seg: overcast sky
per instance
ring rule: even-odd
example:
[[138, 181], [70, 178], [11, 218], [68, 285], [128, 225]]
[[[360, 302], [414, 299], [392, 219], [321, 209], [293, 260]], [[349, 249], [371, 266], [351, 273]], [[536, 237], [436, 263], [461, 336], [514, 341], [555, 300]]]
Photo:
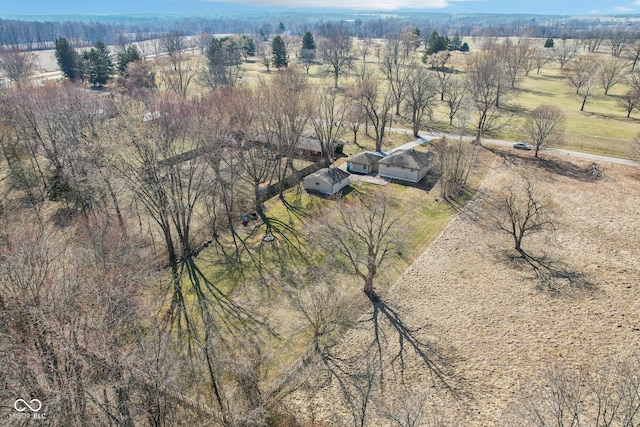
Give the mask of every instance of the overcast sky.
[[[452, 13], [512, 13], [588, 15], [593, 14], [640, 13], [640, 0], [225, 0], [226, 4], [234, 3], [244, 5], [307, 7], [322, 8], [341, 8], [379, 10], [392, 10], [400, 8], [418, 8], [426, 11]], [[93, 14], [108, 13], [174, 13], [179, 12], [192, 13], [196, 12], [207, 13], [214, 13], [222, 7], [217, 0], [108, 0], [99, 2], [83, 0], [27, 0], [21, 1], [1, 0], [0, 15], [21, 14], [78, 14], [89, 13]]]

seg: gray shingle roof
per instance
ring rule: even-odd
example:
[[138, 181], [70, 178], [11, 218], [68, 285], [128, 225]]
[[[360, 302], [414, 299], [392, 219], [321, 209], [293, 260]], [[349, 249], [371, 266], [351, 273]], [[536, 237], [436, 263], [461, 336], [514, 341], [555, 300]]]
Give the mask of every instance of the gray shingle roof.
[[365, 165], [372, 165], [380, 161], [384, 156], [380, 154], [373, 152], [361, 152], [354, 156], [347, 161], [354, 163]]
[[316, 178], [323, 178], [330, 182], [331, 184], [335, 184], [340, 182], [351, 175], [347, 172], [337, 168], [323, 168], [314, 173], [309, 175], [309, 177]]
[[409, 150], [399, 150], [392, 153], [378, 162], [381, 164], [386, 164], [398, 167], [402, 167], [419, 170], [426, 166], [430, 165], [435, 160], [435, 154], [431, 152], [419, 152], [411, 149]]
[[322, 152], [322, 144], [320, 140], [314, 138], [306, 137], [302, 137], [296, 146], [299, 149], [313, 151], [318, 152]]

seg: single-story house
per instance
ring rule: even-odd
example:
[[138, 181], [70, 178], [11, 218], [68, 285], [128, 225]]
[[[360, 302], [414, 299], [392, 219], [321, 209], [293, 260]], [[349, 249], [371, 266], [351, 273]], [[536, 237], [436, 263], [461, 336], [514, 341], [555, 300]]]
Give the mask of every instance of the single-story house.
[[317, 139], [308, 137], [302, 137], [296, 146], [296, 148], [298, 151], [298, 155], [302, 157], [314, 160], [320, 160], [323, 156], [323, 150], [321, 141]]
[[350, 174], [347, 172], [337, 168], [323, 168], [303, 178], [303, 183], [305, 190], [318, 192], [326, 194], [334, 194], [349, 184], [349, 178]]
[[412, 149], [407, 150], [398, 150], [388, 155], [379, 161], [378, 172], [379, 176], [406, 181], [416, 183], [420, 181], [433, 167], [435, 160], [435, 154], [431, 152], [419, 152]]
[[380, 152], [373, 152], [367, 151], [356, 154], [347, 161], [347, 171], [352, 172], [367, 174], [375, 172], [378, 172], [378, 162], [385, 157], [385, 154]]
[[[316, 138], [310, 137], [302, 137], [296, 146], [298, 152], [298, 156], [308, 159], [313, 160], [318, 160], [324, 157], [323, 149], [321, 141]], [[342, 153], [344, 143], [333, 143], [333, 155], [340, 154]]]

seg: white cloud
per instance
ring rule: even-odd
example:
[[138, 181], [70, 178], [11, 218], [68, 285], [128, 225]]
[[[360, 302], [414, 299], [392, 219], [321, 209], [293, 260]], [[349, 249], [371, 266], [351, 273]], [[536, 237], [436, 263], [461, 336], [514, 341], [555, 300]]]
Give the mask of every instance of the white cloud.
[[[400, 8], [439, 9], [450, 7], [456, 2], [465, 1], [470, 0], [351, 0], [347, 1], [343, 0], [231, 0], [232, 2], [241, 3], [247, 3], [255, 5], [274, 6], [300, 7], [323, 8], [369, 9], [370, 10], [392, 10]], [[216, 0], [207, 0], [210, 1], [218, 1]]]
[[617, 13], [628, 13], [634, 11], [634, 9], [623, 6], [617, 6], [612, 9]]

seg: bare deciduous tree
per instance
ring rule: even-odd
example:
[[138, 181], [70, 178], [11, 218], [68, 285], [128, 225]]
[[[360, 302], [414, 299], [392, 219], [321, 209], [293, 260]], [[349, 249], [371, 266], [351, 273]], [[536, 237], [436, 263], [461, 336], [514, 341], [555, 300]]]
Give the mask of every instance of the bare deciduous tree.
[[410, 66], [407, 78], [407, 84], [404, 109], [410, 116], [413, 127], [413, 134], [415, 138], [419, 137], [419, 133], [420, 127], [425, 116], [431, 117], [431, 103], [437, 95], [437, 90], [435, 81], [425, 68]]
[[409, 84], [409, 76], [411, 72], [411, 68], [408, 63], [408, 56], [404, 50], [399, 39], [391, 39], [386, 41], [380, 65], [380, 69], [385, 77], [394, 99], [395, 105], [395, 114], [400, 115], [400, 106], [406, 94], [406, 90]]
[[606, 41], [610, 49], [611, 55], [615, 58], [620, 57], [622, 53], [625, 49], [630, 39], [631, 34], [630, 33], [625, 26], [620, 25], [609, 31], [609, 36]]
[[87, 213], [97, 207], [104, 206], [108, 196], [107, 181], [110, 173], [102, 174], [104, 163], [104, 147], [100, 132], [114, 109], [112, 98], [92, 95], [72, 85], [22, 88], [8, 94], [9, 104], [4, 103], [5, 120], [11, 125], [14, 131], [14, 141], [23, 153], [29, 156], [29, 167], [32, 172], [27, 176], [37, 176], [39, 184], [51, 200], [63, 202], [67, 209]]
[[376, 151], [381, 151], [386, 127], [391, 117], [391, 110], [394, 104], [392, 93], [388, 88], [381, 87], [379, 79], [376, 78], [370, 70], [363, 68], [357, 77], [357, 81], [351, 92], [352, 99], [360, 105], [368, 120], [374, 128], [375, 136], [375, 147]]
[[351, 55], [352, 42], [349, 33], [349, 29], [344, 25], [336, 23], [327, 23], [320, 27], [319, 34], [321, 37], [318, 44], [318, 49], [321, 53], [323, 61], [327, 62], [330, 66], [334, 77], [334, 87], [338, 88], [338, 80], [339, 76], [343, 71], [346, 66]]
[[185, 39], [180, 32], [172, 31], [167, 33], [159, 40], [161, 48], [166, 52], [168, 56], [172, 56], [177, 55], [185, 51], [187, 44]]
[[620, 97], [617, 102], [620, 107], [624, 108], [627, 113], [627, 118], [629, 118], [632, 111], [640, 107], [640, 91], [635, 88], [630, 88], [625, 91]]
[[20, 51], [17, 47], [11, 47], [9, 48], [0, 49], [0, 71], [10, 80], [14, 82], [22, 82], [27, 80], [31, 75], [35, 68], [37, 59], [34, 54]]
[[345, 120], [347, 113], [348, 104], [339, 91], [334, 88], [325, 87], [319, 89], [316, 94], [315, 101], [315, 111], [311, 118], [311, 122], [313, 126], [316, 136], [321, 142], [326, 166], [330, 165], [333, 160], [335, 143], [346, 133]]
[[421, 388], [420, 390], [409, 389], [406, 385], [402, 385], [402, 389], [398, 393], [394, 390], [391, 394], [387, 388], [386, 396], [380, 396], [376, 401], [376, 410], [383, 418], [391, 422], [394, 427], [414, 427], [423, 426], [428, 427], [463, 426], [460, 416], [460, 404], [454, 398], [440, 395], [436, 397], [433, 393]]
[[160, 58], [158, 62], [160, 70], [158, 74], [158, 79], [160, 86], [181, 96], [186, 97], [190, 85], [193, 80], [201, 71], [201, 67], [199, 63], [192, 58], [179, 51], [170, 55], [166, 58]]
[[266, 67], [267, 72], [270, 72], [271, 60], [272, 59], [271, 44], [266, 42], [260, 42], [258, 45], [258, 55], [262, 64]]
[[468, 100], [468, 96], [464, 81], [460, 78], [453, 78], [448, 81], [444, 91], [443, 98], [448, 110], [449, 125], [453, 125], [453, 121], [464, 107]]
[[482, 133], [486, 132], [493, 129], [497, 126], [501, 111], [500, 106], [500, 101], [504, 99], [508, 93], [508, 86], [506, 83], [506, 74], [504, 69], [500, 62], [495, 60], [494, 55], [487, 52], [481, 52], [468, 57], [467, 64], [466, 87], [470, 98], [477, 112], [477, 120], [476, 124], [477, 138], [477, 143], [480, 143]]
[[568, 83], [576, 90], [576, 95], [582, 99], [582, 103], [580, 111], [584, 111], [585, 104], [594, 94], [596, 84], [599, 65], [595, 58], [590, 56], [581, 56], [572, 61], [571, 62], [569, 67], [564, 70], [568, 79]]
[[531, 56], [531, 60], [532, 64], [536, 69], [536, 74], [540, 74], [541, 69], [548, 63], [551, 61], [551, 55], [547, 49], [540, 46], [536, 46], [532, 48]]
[[637, 32], [631, 36], [630, 43], [628, 48], [632, 62], [631, 71], [633, 72], [635, 69], [639, 59], [640, 59], [640, 33]]
[[324, 238], [318, 236], [331, 245], [331, 251], [341, 254], [346, 260], [355, 275], [364, 281], [363, 292], [373, 301], [378, 300], [374, 288], [374, 282], [380, 269], [385, 263], [398, 254], [398, 218], [392, 214], [387, 197], [383, 194], [360, 196], [350, 201], [341, 201], [338, 216], [335, 220], [330, 220], [323, 228]]
[[523, 129], [523, 133], [526, 139], [532, 142], [535, 148], [535, 157], [538, 157], [539, 150], [551, 144], [558, 143], [564, 129], [566, 118], [562, 109], [553, 105], [540, 105], [533, 110], [527, 117]]
[[532, 234], [555, 229], [555, 222], [553, 218], [553, 212], [548, 204], [543, 203], [534, 190], [533, 185], [529, 179], [523, 177], [521, 180], [508, 183], [503, 192], [495, 199], [493, 218], [498, 229], [512, 237], [514, 242], [514, 249], [523, 254], [522, 242], [525, 237]]
[[427, 63], [430, 67], [430, 69], [434, 71], [440, 84], [440, 100], [443, 101], [446, 88], [450, 80], [453, 76], [453, 64], [450, 66], [446, 65], [453, 59], [449, 51], [445, 50], [429, 55], [427, 59]]
[[527, 73], [532, 54], [531, 47], [531, 39], [527, 37], [519, 37], [515, 43], [507, 38], [503, 44], [498, 46], [498, 53], [501, 55], [495, 57], [501, 57], [505, 59], [505, 64], [511, 88], [515, 87], [522, 75]]
[[[226, 415], [227, 407], [219, 373], [215, 363], [216, 345], [225, 340], [224, 331], [240, 331], [252, 324], [251, 315], [233, 300], [203, 272], [196, 261], [198, 238], [202, 239], [203, 225], [196, 220], [204, 209], [202, 202], [212, 186], [212, 176], [208, 161], [201, 154], [207, 138], [201, 132], [209, 128], [207, 120], [210, 110], [205, 103], [189, 102], [171, 93], [165, 93], [151, 100], [147, 108], [151, 113], [145, 113], [143, 106], [132, 103], [120, 112], [122, 138], [127, 144], [127, 155], [122, 159], [124, 177], [162, 236], [164, 243], [170, 276], [165, 288], [167, 301], [162, 304], [164, 322], [177, 331], [180, 342], [185, 340], [192, 355], [194, 348], [199, 348], [210, 381], [211, 393], [219, 411]], [[189, 302], [188, 294], [194, 295], [194, 302]]]
[[509, 425], [554, 426], [563, 427], [589, 425], [610, 427], [617, 426], [636, 426], [640, 418], [640, 380], [638, 360], [634, 358], [620, 361], [607, 360], [597, 364], [591, 369], [582, 368], [573, 369], [566, 365], [551, 365], [539, 374], [539, 379], [520, 392], [520, 399], [511, 410]]
[[[274, 162], [272, 166], [275, 177], [280, 181], [289, 173], [293, 171], [293, 158], [298, 150], [298, 145], [312, 114], [313, 105], [312, 94], [306, 75], [298, 69], [293, 68], [280, 71], [271, 81], [261, 80], [256, 99], [259, 110], [256, 117], [264, 137], [273, 154]], [[281, 198], [283, 190], [279, 191]]]
[[455, 198], [465, 189], [468, 178], [477, 160], [477, 149], [462, 140], [454, 141], [444, 139], [434, 145], [434, 150], [437, 156], [437, 164], [441, 174], [440, 183], [440, 193], [442, 197], [446, 199]]
[[578, 52], [578, 47], [576, 43], [572, 41], [562, 40], [559, 46], [555, 46], [552, 51], [552, 56], [554, 60], [559, 63], [561, 71], [564, 67], [564, 66], [576, 56]]
[[625, 61], [615, 57], [605, 61], [601, 61], [598, 70], [599, 83], [604, 90], [604, 95], [606, 96], [611, 88], [622, 81], [626, 75], [626, 69], [629, 64]]

